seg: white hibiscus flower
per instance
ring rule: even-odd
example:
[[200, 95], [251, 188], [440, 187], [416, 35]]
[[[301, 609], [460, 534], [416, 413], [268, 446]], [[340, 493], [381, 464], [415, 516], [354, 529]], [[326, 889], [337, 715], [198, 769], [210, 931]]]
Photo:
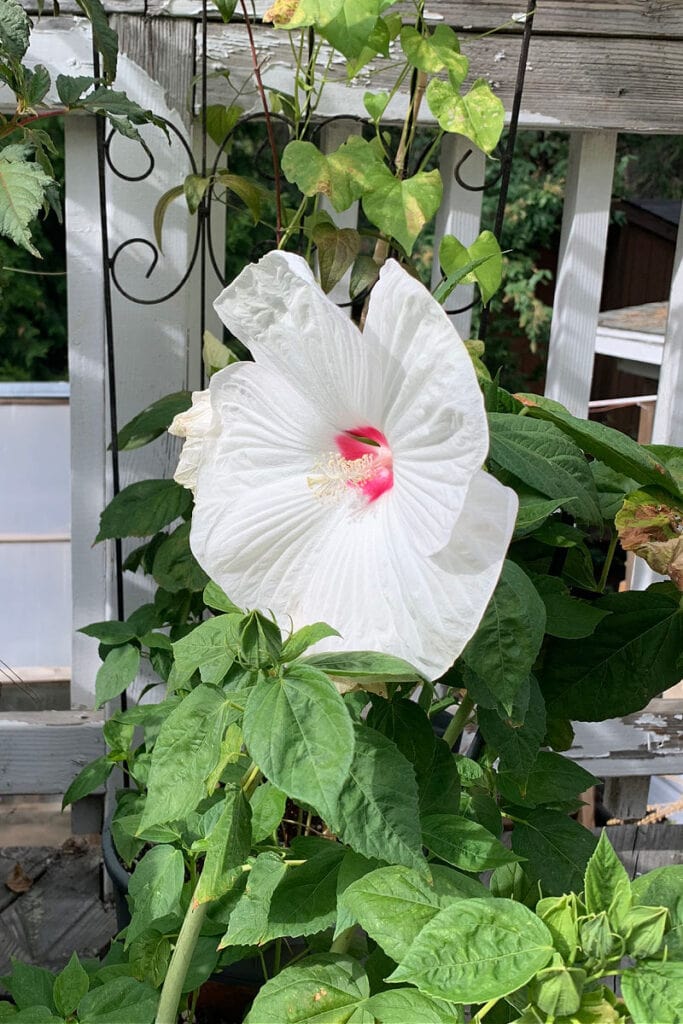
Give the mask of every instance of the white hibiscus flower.
[[433, 680], [450, 666], [477, 628], [499, 576], [516, 518], [517, 496], [481, 469], [489, 444], [483, 401], [468, 352], [438, 302], [394, 261], [387, 262], [372, 293], [363, 333], [322, 293], [304, 259], [277, 250], [244, 270], [214, 304], [225, 325], [252, 351], [255, 362], [233, 364], [211, 377], [209, 417], [203, 396], [196, 401], [203, 411], [171, 429], [187, 433], [190, 450], [181, 457], [179, 482], [197, 490], [190, 545], [201, 566], [239, 606], [273, 611], [283, 628], [325, 620], [342, 634], [319, 643], [315, 650], [353, 649], [378, 650], [404, 658]]

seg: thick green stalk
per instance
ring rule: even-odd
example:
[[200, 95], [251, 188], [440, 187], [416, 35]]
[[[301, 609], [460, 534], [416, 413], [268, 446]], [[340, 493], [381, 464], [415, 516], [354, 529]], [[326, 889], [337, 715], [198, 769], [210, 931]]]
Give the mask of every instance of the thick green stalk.
[[183, 986], [209, 904], [208, 903], [196, 904], [194, 893], [184, 919], [162, 988], [155, 1024], [177, 1024], [178, 1008]]
[[445, 730], [443, 738], [448, 744], [451, 749], [462, 733], [472, 711], [474, 707], [474, 702], [469, 695], [465, 695], [462, 700], [456, 713]]

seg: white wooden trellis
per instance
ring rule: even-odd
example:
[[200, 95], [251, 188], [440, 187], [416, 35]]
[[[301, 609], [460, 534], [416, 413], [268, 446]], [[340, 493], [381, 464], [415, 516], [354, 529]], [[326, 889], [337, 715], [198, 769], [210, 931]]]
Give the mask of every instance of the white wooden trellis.
[[[571, 150], [548, 373], [548, 393], [581, 416], [587, 411], [617, 131], [683, 132], [683, 0], [656, 11], [642, 0], [628, 4], [539, 1], [536, 30], [542, 38], [532, 43], [520, 127], [571, 130]], [[99, 514], [108, 497], [106, 393], [101, 259], [94, 124], [87, 116], [66, 119], [66, 198], [72, 424], [72, 531], [74, 626], [111, 616], [112, 558], [107, 545], [92, 546]], [[0, 793], [61, 793], [81, 765], [101, 752], [100, 716], [91, 711], [98, 658], [94, 641], [75, 635], [70, 712], [0, 713]], [[132, 305], [114, 293], [121, 423], [164, 393], [197, 385], [197, 288], [189, 286], [163, 306]], [[193, 75], [199, 5], [188, 0], [143, 5], [135, 0], [119, 0], [108, 7], [116, 16], [124, 53], [118, 82], [133, 98], [183, 126], [182, 105]], [[675, 718], [683, 709], [672, 705], [671, 712], [645, 712], [626, 723], [632, 742], [628, 756], [606, 758], [586, 744], [577, 759], [599, 775], [639, 775], [683, 771], [683, 742]], [[134, 187], [107, 174], [112, 249], [129, 236], [151, 237], [151, 212], [159, 195], [186, 172], [180, 152], [147, 132], [157, 160], [154, 175]], [[683, 415], [675, 400], [683, 382], [683, 229], [679, 234], [655, 427], [655, 441], [683, 444]], [[138, 294], [157, 295], [179, 279], [188, 262], [195, 225], [177, 203], [166, 219], [164, 257], [148, 283], [144, 279], [150, 254], [143, 248], [129, 249], [123, 283]], [[34, 30], [31, 57], [54, 71], [91, 72], [89, 32], [82, 19], [70, 17], [68, 1], [59, 20], [42, 20]], [[451, 231], [468, 243], [477, 235], [481, 196], [458, 187], [452, 172], [467, 146], [457, 138], [442, 146], [441, 169], [445, 184], [444, 202], [437, 218], [437, 239]], [[511, 33], [482, 40], [473, 58], [474, 74], [486, 72], [509, 104], [520, 37]], [[209, 25], [209, 57], [212, 71], [229, 63], [234, 80], [251, 72], [243, 25]], [[486, 0], [479, 4], [439, 3], [437, 14], [456, 26], [482, 20], [473, 30], [504, 22], [519, 4]], [[168, 438], [122, 459], [122, 482], [169, 474], [176, 453]], [[259, 29], [266, 86], [289, 89], [291, 54], [282, 36], [269, 29]], [[323, 114], [363, 115], [362, 95], [368, 85], [362, 81], [350, 90], [341, 82], [329, 89]], [[112, 154], [131, 173], [141, 172], [144, 158], [135, 146], [116, 142]], [[483, 178], [484, 157], [476, 151], [462, 172], [472, 185]], [[133, 578], [127, 594], [128, 610], [145, 597]], [[556, 34], [559, 29], [586, 33], [573, 48]], [[400, 120], [406, 98], [397, 95], [386, 115]], [[469, 314], [461, 313], [455, 322], [465, 336], [469, 330]], [[451, 298], [453, 306], [469, 301], [466, 288]], [[174, 17], [142, 19], [161, 10]], [[605, 726], [612, 737], [621, 726]], [[371, 86], [384, 86], [378, 75]]]

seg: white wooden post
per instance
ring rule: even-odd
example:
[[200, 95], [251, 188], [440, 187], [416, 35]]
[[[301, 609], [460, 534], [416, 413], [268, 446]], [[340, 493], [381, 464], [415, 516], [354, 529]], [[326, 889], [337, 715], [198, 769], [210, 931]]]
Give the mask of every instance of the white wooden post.
[[591, 133], [583, 132], [572, 135], [565, 196], [559, 262], [554, 300], [547, 370], [546, 395], [564, 404], [574, 414], [583, 417], [587, 415], [593, 369], [595, 342], [608, 228], [617, 132]]
[[652, 442], [658, 444], [683, 445], [683, 217], [679, 225], [670, 296], [667, 324], [654, 421]]
[[[464, 189], [455, 178], [455, 170], [459, 162], [470, 149], [471, 154], [463, 165], [461, 175], [462, 180], [475, 187], [483, 186], [485, 173], [485, 154], [462, 136], [446, 135], [441, 144], [440, 170], [444, 188], [443, 199], [436, 218], [432, 272], [432, 287], [436, 286], [441, 279], [438, 255], [440, 242], [444, 235], [453, 234], [466, 246], [470, 246], [479, 234], [483, 192]], [[459, 309], [473, 301], [474, 285], [459, 285], [444, 302], [446, 310]], [[466, 340], [470, 335], [472, 311], [466, 310], [449, 318], [462, 337]]]

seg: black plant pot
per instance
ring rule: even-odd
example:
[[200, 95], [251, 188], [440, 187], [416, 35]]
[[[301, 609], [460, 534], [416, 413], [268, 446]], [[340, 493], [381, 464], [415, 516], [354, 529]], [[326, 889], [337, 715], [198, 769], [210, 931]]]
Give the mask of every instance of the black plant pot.
[[102, 850], [105, 869], [112, 883], [114, 892], [114, 904], [118, 931], [120, 931], [130, 923], [130, 911], [126, 899], [130, 874], [119, 859], [113, 841], [110, 821], [106, 820], [102, 834]]

